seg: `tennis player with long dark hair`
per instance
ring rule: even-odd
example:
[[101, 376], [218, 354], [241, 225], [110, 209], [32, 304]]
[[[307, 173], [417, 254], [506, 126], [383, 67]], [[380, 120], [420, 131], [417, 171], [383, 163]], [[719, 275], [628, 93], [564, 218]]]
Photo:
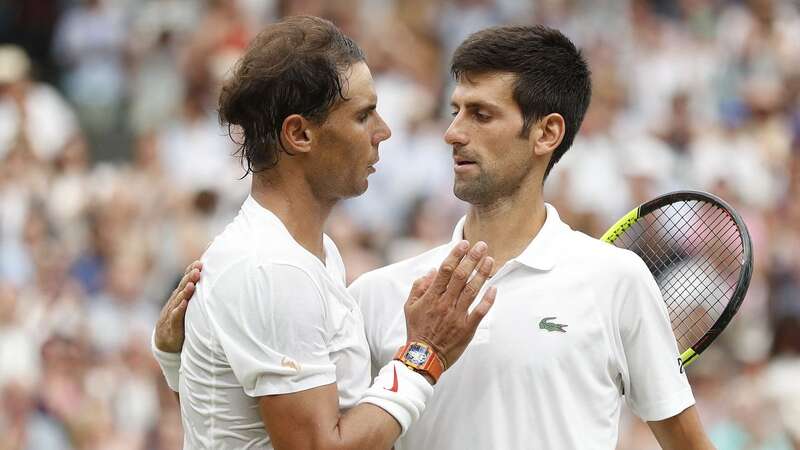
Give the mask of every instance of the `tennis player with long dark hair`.
[[164, 352], [163, 333], [154, 333], [154, 351], [173, 390], [179, 392], [185, 449], [229, 449], [260, 448], [295, 449], [386, 449], [420, 417], [441, 373], [456, 362], [494, 298], [494, 289], [487, 292], [476, 309], [467, 311], [493, 267], [484, 243], [456, 242], [437, 270], [423, 275], [403, 296], [408, 327], [407, 351], [386, 363], [370, 388], [370, 357], [359, 306], [346, 289], [343, 263], [335, 245], [322, 231], [330, 211], [339, 200], [364, 193], [378, 156], [378, 144], [390, 136], [389, 129], [375, 110], [377, 101], [370, 72], [360, 48], [329, 21], [313, 17], [293, 17], [267, 27], [254, 40], [221, 91], [219, 108], [222, 121], [230, 125], [252, 177], [251, 193], [232, 222], [216, 237], [202, 257], [204, 276], [186, 310], [183, 352], [178, 357]]

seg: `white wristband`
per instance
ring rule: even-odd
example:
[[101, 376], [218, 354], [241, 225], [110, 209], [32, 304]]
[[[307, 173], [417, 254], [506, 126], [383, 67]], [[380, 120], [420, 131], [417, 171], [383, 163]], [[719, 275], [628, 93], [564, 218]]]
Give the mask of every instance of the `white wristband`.
[[371, 386], [364, 394], [359, 403], [371, 403], [383, 409], [395, 418], [401, 426], [401, 436], [405, 433], [412, 423], [418, 419], [424, 411], [428, 399], [433, 395], [434, 389], [424, 376], [412, 370], [400, 361], [392, 361], [383, 367]]
[[161, 369], [167, 383], [171, 390], [178, 392], [179, 390], [179, 375], [181, 363], [181, 353], [171, 353], [162, 351], [157, 348], [155, 342], [155, 329], [151, 339], [151, 350]]

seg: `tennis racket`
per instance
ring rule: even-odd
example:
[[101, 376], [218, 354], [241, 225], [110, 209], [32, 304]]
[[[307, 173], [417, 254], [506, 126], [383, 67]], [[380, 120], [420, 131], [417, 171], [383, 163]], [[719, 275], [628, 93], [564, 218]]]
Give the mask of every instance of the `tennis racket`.
[[693, 191], [679, 191], [660, 196], [639, 206], [620, 219], [600, 239], [619, 247], [633, 251], [643, 259], [656, 280], [668, 309], [673, 331], [681, 354], [678, 361], [681, 369], [690, 364], [716, 339], [730, 322], [744, 299], [752, 275], [752, 251], [749, 233], [743, 221], [736, 211], [721, 199], [708, 193]]

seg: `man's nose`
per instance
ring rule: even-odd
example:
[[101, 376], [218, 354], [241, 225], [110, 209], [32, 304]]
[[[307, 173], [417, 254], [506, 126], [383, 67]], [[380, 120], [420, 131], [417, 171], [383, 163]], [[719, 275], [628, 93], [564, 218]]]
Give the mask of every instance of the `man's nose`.
[[468, 145], [468, 137], [464, 131], [458, 116], [456, 116], [451, 123], [444, 135], [444, 139], [446, 143], [452, 146], [457, 145]]
[[378, 128], [377, 132], [373, 135], [373, 145], [377, 145], [377, 144], [390, 138], [392, 133], [389, 127], [385, 122], [379, 114], [378, 116]]

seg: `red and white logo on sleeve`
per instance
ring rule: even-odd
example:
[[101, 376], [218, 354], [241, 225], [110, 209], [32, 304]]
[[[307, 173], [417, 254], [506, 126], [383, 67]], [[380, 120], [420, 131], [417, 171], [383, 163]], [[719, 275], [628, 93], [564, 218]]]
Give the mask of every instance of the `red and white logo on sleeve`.
[[396, 367], [393, 367], [393, 384], [391, 388], [383, 388], [385, 389], [394, 392], [398, 392], [398, 378], [397, 371]]

